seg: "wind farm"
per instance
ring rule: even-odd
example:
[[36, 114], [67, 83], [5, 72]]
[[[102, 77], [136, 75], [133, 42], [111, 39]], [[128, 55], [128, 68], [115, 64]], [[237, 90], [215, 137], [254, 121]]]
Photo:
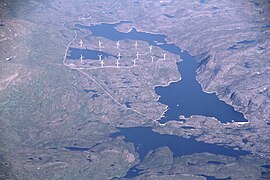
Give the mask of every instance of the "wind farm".
[[[72, 42], [68, 48], [67, 56], [65, 59], [65, 63], [71, 65], [74, 69], [77, 65], [81, 69], [96, 69], [103, 68], [101, 69], [115, 68], [119, 69], [124, 68], [132, 68], [136, 67], [137, 68], [141, 66], [143, 67], [162, 60], [166, 60], [167, 57], [165, 52], [160, 53], [158, 50], [160, 48], [148, 44], [144, 42], [134, 41], [128, 40], [130, 41], [110, 41], [102, 39], [103, 40], [97, 40], [89, 41], [77, 38], [81, 40], [76, 44], [76, 39]], [[90, 54], [84, 55], [83, 53], [85, 48], [90, 49], [89, 53], [94, 52], [98, 52], [97, 58], [91, 59], [85, 57], [91, 57], [95, 56]], [[75, 48], [78, 52], [82, 51], [79, 59], [80, 63], [78, 65], [78, 60], [70, 55]], [[110, 56], [104, 57], [103, 53], [110, 54]], [[171, 55], [174, 60], [176, 58]], [[81, 51], [82, 45], [84, 47]], [[95, 60], [98, 59], [99, 63]], [[116, 44], [113, 46], [111, 45]]]

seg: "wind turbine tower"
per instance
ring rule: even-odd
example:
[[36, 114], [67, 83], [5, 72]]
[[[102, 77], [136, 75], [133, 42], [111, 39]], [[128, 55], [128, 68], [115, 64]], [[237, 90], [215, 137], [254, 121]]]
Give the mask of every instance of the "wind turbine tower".
[[102, 42], [100, 40], [98, 43], [99, 49], [103, 48], [102, 47]]
[[81, 48], [83, 45], [83, 40], [81, 39], [79, 43]]
[[166, 53], [164, 53], [163, 56], [163, 60], [166, 60]]
[[151, 46], [153, 45], [149, 46], [149, 51], [151, 54], [152, 50], [153, 46]]
[[101, 63], [100, 62], [102, 69], [104, 66], [104, 60], [102, 60]]
[[136, 60], [140, 59], [139, 58], [139, 53], [137, 51], [136, 56]]
[[136, 41], [134, 45], [137, 50], [138, 47], [138, 42]]
[[120, 42], [118, 40], [116, 44], [117, 49], [119, 49], [120, 45]]
[[151, 56], [151, 61], [153, 64], [154, 60], [154, 56]]
[[102, 54], [100, 54], [99, 56], [98, 54], [99, 60], [100, 62], [102, 59]]
[[119, 52], [118, 54], [117, 58], [118, 56], [118, 62], [121, 58], [121, 54]]
[[83, 57], [81, 53], [80, 60], [81, 65], [83, 65]]

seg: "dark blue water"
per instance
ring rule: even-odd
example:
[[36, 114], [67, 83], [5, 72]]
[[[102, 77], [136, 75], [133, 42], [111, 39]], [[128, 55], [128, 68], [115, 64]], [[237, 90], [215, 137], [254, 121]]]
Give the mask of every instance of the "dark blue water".
[[236, 43], [238, 44], [251, 44], [257, 42], [256, 40], [246, 40], [242, 41]]
[[265, 180], [269, 179], [268, 180], [270, 179], [270, 172], [266, 172], [262, 171], [261, 174], [261, 179]]
[[63, 148], [70, 150], [71, 151], [88, 151], [90, 148], [74, 147], [75, 146], [67, 146]]
[[92, 32], [92, 36], [103, 37], [111, 40], [116, 41], [127, 39], [145, 41], [150, 45], [157, 46], [168, 52], [181, 56], [184, 61], [177, 63], [179, 72], [180, 72], [182, 78], [179, 82], [172, 83], [168, 86], [164, 87], [156, 87], [155, 89], [156, 93], [160, 96], [159, 102], [168, 105], [169, 109], [164, 115], [164, 117], [160, 120], [161, 124], [171, 120], [178, 120], [180, 115], [184, 115], [185, 117], [189, 117], [192, 115], [201, 115], [209, 117], [216, 117], [220, 121], [224, 123], [226, 122], [230, 122], [233, 120], [239, 122], [247, 122], [242, 113], [235, 111], [233, 107], [218, 99], [215, 93], [207, 93], [203, 92], [201, 86], [196, 79], [196, 71], [197, 65], [194, 57], [189, 54], [185, 51], [181, 51], [180, 48], [173, 44], [167, 44], [165, 35], [149, 34], [151, 33], [139, 32], [133, 28], [130, 32], [126, 33], [120, 32], [115, 29], [116, 26], [124, 22], [114, 24], [106, 24], [104, 23], [97, 25], [90, 26], [76, 25], [78, 27], [88, 29]]
[[[160, 147], [164, 147], [165, 146], [169, 147], [172, 152], [174, 157], [177, 157], [185, 155], [191, 155], [195, 153], [201, 153], [206, 152], [215, 154], [224, 155], [235, 157], [242, 155], [250, 154], [249, 152], [241, 150], [235, 150], [231, 148], [214, 144], [210, 144], [202, 142], [197, 141], [193, 138], [188, 139], [174, 135], [160, 134], [152, 131], [152, 129], [148, 127], [136, 127], [132, 128], [119, 128], [120, 131], [110, 135], [111, 138], [115, 138], [119, 136], [124, 136], [124, 141], [133, 143], [136, 151], [139, 155], [140, 162], [142, 162], [149, 151], [153, 151]], [[138, 169], [139, 164], [129, 169], [129, 170], [124, 178], [128, 178], [135, 177], [143, 173], [143, 169]], [[216, 164], [220, 162], [213, 161], [209, 161], [209, 163]]]
[[134, 27], [130, 32], [126, 33], [120, 32], [115, 29], [116, 26], [126, 22], [122, 22], [120, 23], [112, 24], [108, 24], [104, 23], [96, 25], [89, 26], [85, 26], [77, 24], [78, 27], [88, 29], [92, 32], [92, 36], [102, 37], [108, 39], [115, 41], [117, 41], [127, 39], [145, 41], [152, 45], [156, 45], [155, 41], [161, 43], [166, 43], [166, 39], [165, 41], [166, 36], [162, 35], [150, 34], [151, 33], [138, 32]]
[[174, 16], [166, 14], [163, 14], [167, 17], [170, 18], [174, 18]]
[[95, 90], [90, 90], [84, 89], [83, 91], [87, 93], [91, 92], [95, 93], [99, 92]]
[[247, 45], [252, 44], [258, 41], [254, 40], [244, 40], [239, 42], [238, 42], [234, 45], [228, 48], [227, 50], [236, 50], [245, 48], [245, 46], [240, 46], [243, 45]]
[[93, 94], [91, 97], [91, 99], [95, 99], [100, 96], [97, 94]]
[[232, 178], [231, 177], [225, 178], [217, 178], [214, 176], [210, 176], [202, 175], [200, 176], [206, 177], [207, 180], [231, 180]]
[[236, 150], [230, 148], [213, 144], [209, 144], [202, 142], [197, 141], [193, 138], [188, 139], [174, 135], [160, 134], [152, 131], [152, 129], [147, 127], [136, 127], [132, 128], [119, 128], [120, 132], [113, 133], [110, 137], [115, 138], [118, 136], [125, 136], [124, 142], [131, 142], [134, 144], [136, 151], [139, 155], [141, 163], [149, 151], [154, 150], [160, 147], [166, 146], [169, 147], [172, 152], [174, 157], [177, 157], [185, 155], [190, 155], [196, 153], [200, 153], [207, 152], [215, 154], [225, 155], [235, 157], [248, 154], [248, 151]]
[[132, 102], [125, 102], [125, 104], [127, 108], [131, 108]]
[[110, 56], [117, 57], [112, 55], [111, 55], [107, 53], [100, 51], [85, 49], [73, 48], [69, 48], [69, 52], [70, 52], [68, 56], [67, 55], [67, 59], [72, 60], [77, 60], [81, 58], [81, 54], [83, 57], [83, 59], [86, 59], [99, 60], [99, 55], [103, 54], [102, 55], [101, 59], [104, 59], [109, 57]]
[[142, 174], [143, 174], [141, 169], [138, 169], [137, 166], [132, 166], [134, 167], [130, 168], [126, 175], [125, 174], [124, 178], [130, 178], [138, 176]]
[[267, 26], [263, 26], [262, 28], [270, 28], [270, 25], [265, 25]]
[[190, 129], [188, 130], [192, 129], [196, 129], [193, 127], [185, 126], [181, 126], [182, 129]]
[[197, 82], [196, 77], [196, 63], [193, 57], [185, 52], [180, 55], [185, 61], [178, 63], [178, 69], [181, 74], [182, 80], [172, 83], [168, 86], [164, 87], [156, 87], [155, 89], [156, 93], [160, 96], [159, 102], [168, 105], [169, 109], [170, 110], [166, 111], [163, 118], [161, 118], [160, 122], [163, 123], [167, 122], [171, 120], [178, 120], [180, 115], [184, 115], [185, 117], [189, 117], [192, 115], [201, 115], [209, 117], [215, 117], [223, 123], [233, 121], [231, 120], [240, 121], [247, 121], [244, 117], [242, 113], [235, 111], [233, 107], [218, 99], [215, 93], [205, 93], [202, 89], [201, 85]]
[[209, 161], [206, 163], [210, 164], [219, 165], [224, 165], [225, 163], [217, 161]]
[[230, 47], [226, 50], [237, 50], [241, 48], [237, 45], [234, 45]]
[[265, 168], [270, 169], [270, 164], [268, 165], [262, 165], [261, 167]]

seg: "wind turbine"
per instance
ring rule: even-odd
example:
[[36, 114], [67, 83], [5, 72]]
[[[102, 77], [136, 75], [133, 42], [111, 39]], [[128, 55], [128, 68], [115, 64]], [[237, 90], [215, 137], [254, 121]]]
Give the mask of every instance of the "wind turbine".
[[117, 60], [116, 63], [116, 67], [119, 68], [119, 60]]
[[81, 39], [79, 43], [81, 48], [83, 45], [83, 40]]
[[98, 54], [99, 60], [100, 62], [102, 59], [102, 54], [100, 54], [99, 56]]
[[120, 42], [118, 41], [117, 41], [116, 46], [119, 50], [120, 44]]
[[99, 41], [98, 42], [99, 49], [103, 48], [102, 47], [102, 43], [103, 42]]
[[139, 53], [137, 51], [136, 56], [136, 60], [140, 59], [139, 58]]
[[138, 42], [136, 41], [134, 45], [137, 50], [138, 47]]
[[152, 50], [153, 46], [151, 46], [153, 45], [149, 46], [149, 51], [151, 54]]
[[102, 69], [104, 66], [104, 60], [102, 60], [101, 63], [100, 62]]
[[83, 57], [81, 53], [80, 60], [81, 66], [83, 63]]
[[151, 61], [153, 64], [154, 60], [154, 56], [151, 56]]
[[166, 53], [164, 53], [163, 56], [163, 60], [166, 60]]
[[118, 54], [117, 58], [118, 56], [118, 62], [121, 58], [121, 54], [119, 52]]

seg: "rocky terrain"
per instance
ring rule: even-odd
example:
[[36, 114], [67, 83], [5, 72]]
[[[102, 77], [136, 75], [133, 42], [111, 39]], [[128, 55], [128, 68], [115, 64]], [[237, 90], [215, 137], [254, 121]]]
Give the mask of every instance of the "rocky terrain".
[[[137, 0], [97, 1], [80, 2], [73, 0], [59, 0], [53, 1], [37, 0], [21, 2], [17, 0], [7, 1], [0, 1], [1, 14], [0, 31], [0, 123], [0, 179], [108, 179], [124, 177], [130, 168], [136, 165], [143, 172], [136, 178], [141, 179], [204, 179], [208, 177], [242, 179], [266, 179], [270, 177], [269, 169], [264, 166], [270, 164], [270, 113], [270, 83], [269, 79], [270, 55], [269, 44], [270, 6], [269, 1], [211, 1], [178, 1], [174, 0], [156, 1]], [[215, 92], [219, 98], [244, 114], [249, 123], [245, 124], [234, 123], [222, 124], [215, 118], [195, 116], [186, 119], [185, 123], [171, 121], [162, 126], [157, 121], [167, 107], [157, 101], [158, 97], [153, 88], [158, 85], [166, 85], [181, 78], [175, 63], [180, 60], [175, 56], [168, 53], [169, 63], [158, 61], [140, 66], [128, 69], [81, 69], [70, 66], [70, 61], [64, 58], [68, 47], [78, 48], [80, 39], [87, 39], [89, 43], [85, 43], [86, 48], [97, 49], [97, 41], [101, 40], [108, 45], [105, 51], [117, 55], [113, 41], [91, 37], [91, 32], [75, 27], [77, 23], [86, 25], [117, 22], [127, 19], [131, 22], [116, 27], [118, 31], [127, 32], [133, 27], [140, 31], [166, 35], [168, 41], [186, 50], [197, 59], [197, 78], [206, 92]], [[150, 126], [156, 132], [189, 138], [195, 136], [198, 141], [221, 144], [251, 152], [251, 154], [237, 158], [203, 153], [179, 157], [173, 157], [171, 150], [166, 147], [161, 147], [148, 153], [145, 159], [140, 164], [137, 153], [132, 143], [126, 143], [122, 137], [110, 138], [110, 134], [117, 131], [117, 127], [133, 127], [135, 126]], [[131, 52], [134, 41], [127, 40], [122, 42], [127, 47], [122, 53]], [[140, 42], [140, 51], [145, 52], [148, 46], [145, 42]], [[160, 57], [164, 52], [156, 47], [155, 52]], [[131, 110], [124, 104], [132, 100]], [[87, 61], [84, 67], [90, 67], [92, 61]], [[142, 60], [150, 59], [146, 54]], [[111, 64], [115, 63], [112, 57]], [[80, 65], [75, 63], [75, 67]]]

